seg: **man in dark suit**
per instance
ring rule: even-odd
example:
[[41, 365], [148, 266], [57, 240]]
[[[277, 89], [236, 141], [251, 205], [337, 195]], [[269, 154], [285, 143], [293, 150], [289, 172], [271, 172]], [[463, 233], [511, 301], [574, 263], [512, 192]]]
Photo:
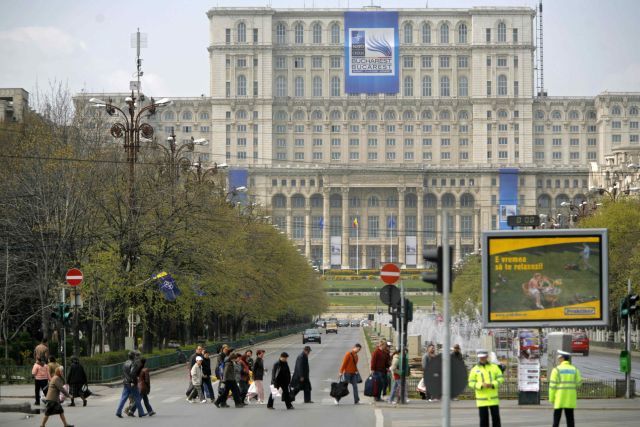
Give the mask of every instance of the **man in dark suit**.
[[[290, 369], [287, 362], [289, 356], [286, 352], [282, 352], [278, 361], [274, 364], [272, 374], [272, 379], [271, 383], [275, 389], [281, 389], [282, 399], [288, 409], [294, 409], [291, 403], [291, 399], [289, 389], [291, 378]], [[268, 401], [267, 408], [270, 409], [274, 409], [274, 398], [273, 393], [271, 393]]]
[[311, 399], [311, 385], [309, 375], [309, 365], [308, 356], [312, 349], [309, 346], [305, 346], [302, 352], [297, 358], [293, 375], [291, 381], [291, 385], [294, 401], [297, 394], [302, 389], [304, 393], [304, 403], [314, 403]]

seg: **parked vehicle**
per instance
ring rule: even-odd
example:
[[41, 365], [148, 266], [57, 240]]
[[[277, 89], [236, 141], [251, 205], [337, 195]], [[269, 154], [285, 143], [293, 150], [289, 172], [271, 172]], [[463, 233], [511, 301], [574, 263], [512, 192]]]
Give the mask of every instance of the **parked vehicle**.
[[338, 327], [349, 327], [349, 321], [344, 319], [342, 319], [338, 321]]
[[303, 333], [303, 338], [302, 343], [305, 344], [308, 342], [316, 342], [321, 345], [321, 336], [320, 332], [316, 329], [306, 329]]
[[327, 334], [331, 332], [337, 334], [338, 332], [338, 326], [337, 322], [329, 320], [329, 321], [326, 322], [325, 333]]
[[589, 339], [585, 332], [577, 332], [572, 334], [572, 353], [581, 353], [585, 356], [589, 356]]
[[316, 327], [320, 328], [324, 328], [325, 326], [326, 321], [324, 319], [320, 318], [315, 322]]
[[360, 325], [360, 321], [356, 320], [358, 319], [353, 319], [352, 321], [351, 319], [350, 326], [353, 327], [359, 327]]

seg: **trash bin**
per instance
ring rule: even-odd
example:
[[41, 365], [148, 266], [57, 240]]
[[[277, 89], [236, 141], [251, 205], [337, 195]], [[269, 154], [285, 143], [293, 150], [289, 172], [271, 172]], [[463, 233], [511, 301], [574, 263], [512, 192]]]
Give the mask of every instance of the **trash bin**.
[[[626, 380], [624, 379], [616, 379], [616, 392], [615, 397], [618, 398], [625, 397], [626, 393]], [[631, 378], [631, 390], [635, 390], [635, 380]], [[633, 398], [633, 393], [632, 396]]]

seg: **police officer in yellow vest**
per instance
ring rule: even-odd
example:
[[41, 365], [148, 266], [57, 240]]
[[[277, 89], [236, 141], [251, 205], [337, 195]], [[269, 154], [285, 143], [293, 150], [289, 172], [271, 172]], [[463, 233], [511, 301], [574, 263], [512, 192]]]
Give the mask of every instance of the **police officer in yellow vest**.
[[576, 408], [577, 396], [577, 388], [581, 386], [582, 381], [580, 372], [576, 367], [571, 364], [571, 353], [559, 350], [557, 355], [559, 364], [553, 369], [549, 381], [549, 400], [554, 406], [553, 427], [558, 427], [561, 419], [562, 411], [564, 408], [568, 427], [575, 427], [574, 416], [574, 409]]
[[479, 410], [480, 423], [480, 427], [489, 427], [489, 412], [491, 413], [492, 425], [495, 427], [500, 427], [501, 425], [499, 410], [499, 404], [498, 391], [499, 387], [504, 381], [502, 371], [499, 366], [488, 361], [488, 350], [477, 350], [478, 364], [471, 369], [468, 383], [469, 387], [475, 391], [476, 402]]

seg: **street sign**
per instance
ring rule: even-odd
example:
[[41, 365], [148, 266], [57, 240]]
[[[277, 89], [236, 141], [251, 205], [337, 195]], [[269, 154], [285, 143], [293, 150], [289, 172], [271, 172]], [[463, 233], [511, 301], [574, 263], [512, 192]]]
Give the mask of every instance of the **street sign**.
[[380, 293], [380, 299], [384, 304], [389, 305], [395, 306], [400, 304], [401, 296], [400, 290], [395, 286], [390, 285], [386, 285], [381, 288]]
[[395, 284], [399, 280], [400, 276], [400, 270], [398, 266], [394, 264], [388, 263], [381, 268], [380, 278], [381, 276], [382, 281], [388, 285]]
[[72, 268], [67, 271], [65, 278], [67, 283], [71, 286], [77, 286], [81, 284], [83, 280], [83, 274], [80, 269]]

